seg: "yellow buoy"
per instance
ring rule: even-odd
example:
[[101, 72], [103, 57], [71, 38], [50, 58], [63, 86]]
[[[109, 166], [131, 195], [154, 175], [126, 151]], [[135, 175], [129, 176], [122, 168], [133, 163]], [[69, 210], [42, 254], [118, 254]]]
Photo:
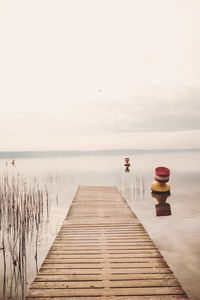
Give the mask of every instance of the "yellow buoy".
[[151, 190], [154, 192], [161, 193], [165, 193], [170, 191], [170, 185], [167, 183], [153, 182], [151, 186]]
[[130, 165], [130, 163], [125, 163], [124, 166], [129, 167]]

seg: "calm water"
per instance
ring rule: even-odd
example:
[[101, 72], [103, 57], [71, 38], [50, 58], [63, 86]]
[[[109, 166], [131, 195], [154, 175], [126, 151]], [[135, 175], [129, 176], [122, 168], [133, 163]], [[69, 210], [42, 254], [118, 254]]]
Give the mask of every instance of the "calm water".
[[[12, 241], [4, 236], [5, 248], [2, 244], [3, 227], [0, 228], [0, 299], [16, 298], [21, 299], [23, 294], [27, 292], [28, 288], [47, 253], [66, 215], [78, 185], [116, 185], [124, 196], [149, 233], [191, 299], [200, 299], [200, 239], [199, 235], [200, 229], [200, 171], [199, 167], [200, 157], [200, 151], [146, 152], [133, 151], [132, 153], [101, 155], [70, 155], [42, 157], [25, 157], [25, 154], [11, 157], [3, 157], [0, 153], [0, 176], [7, 174], [9, 178], [20, 176], [28, 183], [37, 180], [38, 189], [48, 191], [48, 208], [45, 197], [42, 217], [36, 234], [35, 224], [33, 228], [34, 233], [26, 237], [26, 248], [24, 268], [25, 278], [17, 272], [17, 268], [12, 259]], [[170, 183], [171, 187], [171, 195], [167, 200], [167, 204], [152, 198], [150, 189], [154, 174], [154, 168], [161, 165], [171, 169]], [[124, 156], [129, 156], [131, 161], [130, 172], [124, 172]], [[156, 211], [161, 213], [166, 216], [156, 216]], [[15, 167], [11, 163], [11, 158], [15, 159]]]

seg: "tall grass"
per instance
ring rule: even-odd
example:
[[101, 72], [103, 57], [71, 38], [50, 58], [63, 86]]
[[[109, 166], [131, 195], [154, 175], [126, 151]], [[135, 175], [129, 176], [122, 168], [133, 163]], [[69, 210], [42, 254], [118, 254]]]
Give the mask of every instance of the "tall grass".
[[2, 294], [3, 299], [15, 299], [19, 298], [23, 299], [26, 291], [27, 281], [27, 250], [30, 243], [35, 243], [35, 252], [36, 266], [37, 264], [37, 247], [38, 237], [43, 221], [44, 216], [48, 219], [49, 209], [49, 199], [48, 190], [40, 188], [36, 178], [28, 181], [19, 173], [10, 175], [9, 172], [4, 172], [0, 177], [0, 255], [2, 255], [3, 280], [1, 284]]
[[131, 207], [138, 201], [143, 201], [145, 197], [145, 189], [146, 191], [144, 177], [139, 175], [135, 173], [117, 173], [115, 179], [116, 185], [123, 196]]

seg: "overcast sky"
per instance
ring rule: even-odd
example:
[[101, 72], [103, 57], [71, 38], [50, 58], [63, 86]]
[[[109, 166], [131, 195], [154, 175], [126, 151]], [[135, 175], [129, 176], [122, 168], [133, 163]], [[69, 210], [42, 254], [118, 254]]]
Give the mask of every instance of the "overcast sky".
[[157, 148], [200, 148], [200, 0], [194, 0], [23, 0], [0, 0], [0, 151], [27, 150], [82, 150], [134, 148], [152, 149]]

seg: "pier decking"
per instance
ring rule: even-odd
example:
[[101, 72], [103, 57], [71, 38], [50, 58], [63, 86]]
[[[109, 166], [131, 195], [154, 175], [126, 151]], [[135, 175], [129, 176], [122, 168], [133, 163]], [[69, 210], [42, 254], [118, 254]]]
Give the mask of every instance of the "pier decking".
[[30, 287], [26, 300], [30, 300], [34, 298], [39, 300], [54, 299], [61, 300], [65, 299], [69, 300], [114, 299], [122, 300], [139, 299], [154, 299], [158, 300], [163, 299], [185, 299], [187, 297], [174, 275], [144, 228], [115, 187], [86, 187], [79, 187], [66, 218], [35, 279]]

